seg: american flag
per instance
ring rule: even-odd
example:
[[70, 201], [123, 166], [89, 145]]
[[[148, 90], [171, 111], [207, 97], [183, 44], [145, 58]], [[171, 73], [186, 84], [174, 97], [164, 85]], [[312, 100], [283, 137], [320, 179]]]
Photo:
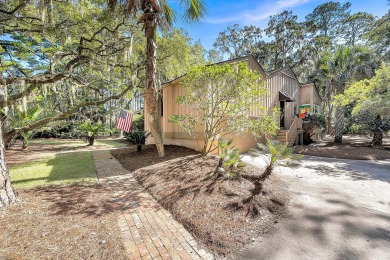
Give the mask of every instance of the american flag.
[[126, 132], [130, 132], [131, 128], [132, 121], [133, 115], [129, 113], [122, 109], [120, 112], [116, 127], [118, 129], [120, 129]]

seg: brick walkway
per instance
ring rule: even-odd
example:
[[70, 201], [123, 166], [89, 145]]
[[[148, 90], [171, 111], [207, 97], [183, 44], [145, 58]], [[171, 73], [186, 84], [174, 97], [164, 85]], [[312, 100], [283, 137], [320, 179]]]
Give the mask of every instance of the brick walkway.
[[109, 185], [115, 190], [113, 201], [114, 205], [118, 213], [118, 224], [120, 228], [125, 247], [131, 259], [214, 259], [213, 255], [200, 248], [191, 234], [178, 222], [173, 218], [171, 214], [167, 211], [139, 185], [131, 173], [122, 167], [122, 165], [113, 157], [109, 151], [93, 151], [93, 156], [98, 176], [99, 182]]

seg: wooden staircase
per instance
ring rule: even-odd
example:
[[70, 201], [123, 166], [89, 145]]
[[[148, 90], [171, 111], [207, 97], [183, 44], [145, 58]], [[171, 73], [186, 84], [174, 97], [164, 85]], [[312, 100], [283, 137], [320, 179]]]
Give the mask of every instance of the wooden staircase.
[[282, 129], [278, 131], [276, 137], [275, 137], [278, 142], [284, 144], [289, 143], [289, 146], [293, 146], [294, 142], [295, 144], [295, 138], [296, 140], [297, 136], [292, 136], [288, 137], [287, 134], [288, 134], [288, 130], [284, 130]]
[[276, 136], [276, 140], [283, 144], [289, 143], [288, 144], [289, 146], [293, 146], [297, 139], [298, 137], [298, 143], [302, 142], [302, 139], [301, 139], [303, 131], [302, 130], [302, 119], [298, 118], [295, 118], [292, 122], [289, 129], [288, 130], [282, 129], [278, 131]]

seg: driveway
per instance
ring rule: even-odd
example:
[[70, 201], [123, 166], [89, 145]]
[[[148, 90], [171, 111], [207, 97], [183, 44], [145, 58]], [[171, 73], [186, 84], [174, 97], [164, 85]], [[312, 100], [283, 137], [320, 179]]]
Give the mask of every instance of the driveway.
[[[239, 258], [244, 259], [380, 259], [390, 259], [390, 160], [380, 161], [369, 161], [334, 159], [310, 156], [306, 156], [301, 160], [301, 166], [295, 169], [279, 167], [275, 173], [288, 184], [288, 188], [291, 192], [291, 201], [289, 215], [279, 223], [276, 223], [274, 231], [267, 235], [256, 240], [252, 245], [241, 252]], [[260, 157], [253, 160], [248, 156], [244, 156], [244, 160], [259, 166], [264, 165]]]

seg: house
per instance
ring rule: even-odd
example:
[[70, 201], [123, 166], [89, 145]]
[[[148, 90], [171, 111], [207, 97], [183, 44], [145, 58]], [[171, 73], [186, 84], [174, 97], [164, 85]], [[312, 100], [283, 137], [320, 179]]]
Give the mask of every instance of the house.
[[[268, 108], [270, 116], [274, 107], [280, 108], [280, 117], [276, 119], [280, 129], [275, 138], [284, 143], [287, 142], [291, 145], [295, 143], [302, 143], [302, 119], [298, 117], [299, 111], [299, 107], [303, 104], [311, 106], [306, 108], [308, 109], [315, 106], [319, 106], [321, 101], [316, 87], [312, 84], [301, 85], [291, 68], [287, 67], [272, 71], [267, 73], [257, 61], [251, 56], [246, 56], [240, 58], [229, 60], [222, 63], [233, 63], [245, 61], [251, 70], [256, 71], [267, 81], [267, 86], [269, 90], [269, 94], [260, 101], [262, 106]], [[186, 147], [197, 150], [203, 147], [204, 142], [202, 139], [202, 129], [197, 129], [198, 134], [197, 138], [193, 139], [184, 131], [182, 127], [170, 122], [169, 119], [172, 115], [188, 114], [190, 108], [176, 103], [176, 98], [185, 94], [185, 89], [180, 84], [181, 76], [171, 81], [162, 84], [161, 94], [159, 99], [158, 112], [164, 143], [168, 145], [177, 145]], [[236, 147], [240, 149], [240, 152], [245, 152], [256, 146], [256, 143], [265, 141], [265, 138], [257, 138], [249, 133], [244, 135], [235, 135], [231, 136]], [[145, 113], [145, 130], [149, 132], [150, 128], [147, 116]], [[151, 136], [146, 139], [146, 144], [154, 144], [153, 137]], [[256, 117], [255, 111], [251, 116]], [[147, 111], [145, 107], [144, 111]]]

